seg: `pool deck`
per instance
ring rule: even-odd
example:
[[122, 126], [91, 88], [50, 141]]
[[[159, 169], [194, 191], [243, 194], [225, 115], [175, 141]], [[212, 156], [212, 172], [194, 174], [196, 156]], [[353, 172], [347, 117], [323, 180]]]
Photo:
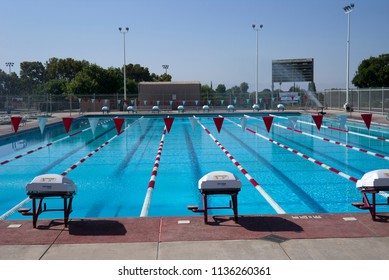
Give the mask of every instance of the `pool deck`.
[[237, 224], [228, 216], [219, 216], [209, 217], [209, 223], [205, 224], [202, 216], [173, 217], [122, 218], [112, 219], [72, 219], [66, 229], [62, 220], [38, 220], [37, 228], [33, 229], [31, 220], [5, 221], [0, 222], [0, 259], [17, 260], [72, 260], [76, 259], [93, 260], [207, 260], [211, 259], [226, 260], [389, 260], [389, 212], [374, 222], [368, 213], [352, 214], [298, 215], [270, 215], [240, 216]]
[[[33, 228], [31, 220], [10, 220], [0, 221], [0, 260], [72, 260], [76, 259], [97, 260], [205, 260], [213, 259], [226, 260], [389, 260], [389, 213], [381, 213], [375, 222], [367, 211], [362, 213], [300, 215], [248, 215], [240, 216], [237, 224], [228, 216], [209, 216], [209, 223], [205, 225], [203, 216], [93, 219], [79, 219], [71, 216], [68, 228], [65, 228], [62, 219], [52, 220], [39, 219], [37, 228]], [[0, 136], [12, 132], [10, 125], [0, 125]], [[389, 123], [383, 115], [373, 115], [373, 122]], [[19, 128], [23, 130], [38, 126], [36, 121], [32, 121]], [[61, 121], [62, 116], [69, 116], [69, 113], [56, 115], [49, 122]], [[359, 117], [359, 113], [353, 112], [354, 116]], [[331, 111], [334, 115], [342, 112]]]

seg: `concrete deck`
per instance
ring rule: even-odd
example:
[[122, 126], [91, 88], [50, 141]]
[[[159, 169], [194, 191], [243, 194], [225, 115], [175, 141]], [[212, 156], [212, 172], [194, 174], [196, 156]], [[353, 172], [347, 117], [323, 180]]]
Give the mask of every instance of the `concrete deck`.
[[389, 260], [389, 213], [380, 214], [377, 220], [373, 221], [369, 213], [329, 215], [282, 215], [240, 216], [237, 224], [228, 216], [215, 216], [209, 218], [209, 223], [205, 224], [202, 216], [191, 217], [159, 217], [108, 219], [72, 219], [66, 229], [61, 220], [38, 220], [38, 226], [34, 230], [31, 220], [9, 221], [0, 221], [0, 260], [71, 260], [75, 259], [96, 260], [108, 259], [113, 260], [135, 259], [142, 260], [205, 260], [209, 259], [228, 260], [253, 260], [257, 259], [270, 260]]

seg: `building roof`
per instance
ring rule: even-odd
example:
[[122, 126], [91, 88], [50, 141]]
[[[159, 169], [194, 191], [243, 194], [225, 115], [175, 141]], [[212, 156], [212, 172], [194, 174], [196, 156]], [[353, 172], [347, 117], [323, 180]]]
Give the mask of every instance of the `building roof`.
[[180, 84], [184, 85], [191, 84], [197, 84], [195, 85], [202, 84], [198, 81], [182, 82], [171, 82], [167, 81], [169, 82], [139, 82], [139, 84], [143, 84], [160, 85], [165, 85], [170, 84], [168, 85], [175, 84]]

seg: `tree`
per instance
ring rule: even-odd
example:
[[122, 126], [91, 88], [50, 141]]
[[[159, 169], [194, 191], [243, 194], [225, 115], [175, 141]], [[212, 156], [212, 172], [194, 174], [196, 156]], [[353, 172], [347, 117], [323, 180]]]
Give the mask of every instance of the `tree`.
[[242, 93], [247, 93], [249, 88], [249, 86], [247, 82], [242, 82], [240, 85], [240, 89]]
[[212, 97], [211, 99], [213, 92], [214, 94], [214, 91], [209, 85], [205, 84], [206, 85], [201, 85], [201, 90], [200, 88], [201, 95], [201, 99], [206, 100], [212, 100]]
[[98, 83], [91, 77], [90, 76], [87, 71], [80, 71], [76, 76], [67, 86], [67, 95], [87, 94], [91, 94], [96, 93], [98, 87]]
[[45, 64], [47, 72], [47, 80], [56, 79], [65, 80], [68, 82], [75, 78], [76, 74], [81, 71], [84, 67], [88, 67], [90, 64], [86, 60], [78, 61], [71, 58], [61, 59], [53, 57], [49, 59]]
[[67, 82], [65, 80], [61, 79], [52, 79], [44, 83], [40, 88], [40, 92], [44, 93], [48, 93], [59, 96], [64, 94], [66, 91], [67, 86]]
[[20, 78], [23, 89], [27, 94], [31, 94], [35, 93], [36, 90], [39, 85], [43, 84], [44, 80], [45, 80], [46, 70], [44, 66], [41, 62], [35, 61], [37, 62], [22, 62], [20, 65]]
[[206, 85], [201, 85], [201, 93], [213, 93], [214, 91], [209, 85], [205, 84]]
[[360, 88], [377, 87], [389, 87], [389, 54], [383, 54], [376, 57], [371, 57], [362, 61], [358, 68], [357, 72], [352, 81], [354, 85]]
[[143, 67], [139, 64], [128, 64], [130, 65], [126, 65], [126, 74], [127, 78], [131, 80], [135, 80], [138, 83], [144, 81], [153, 81], [152, 75], [151, 77], [148, 67]]
[[224, 84], [220, 84], [216, 87], [215, 92], [218, 93], [225, 93], [226, 91], [226, 86]]
[[165, 73], [161, 75], [157, 77], [156, 77], [158, 81], [165, 82], [165, 81], [167, 82], [171, 81], [172, 77], [172, 76], [166, 73]]

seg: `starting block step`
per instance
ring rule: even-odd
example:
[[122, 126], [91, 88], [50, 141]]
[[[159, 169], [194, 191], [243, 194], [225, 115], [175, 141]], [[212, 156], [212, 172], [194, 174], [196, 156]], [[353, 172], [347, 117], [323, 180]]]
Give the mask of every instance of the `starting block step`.
[[370, 207], [364, 203], [362, 202], [353, 202], [352, 205], [360, 209], [369, 209]]
[[30, 213], [31, 208], [19, 208], [17, 211], [20, 213], [25, 216], [32, 215], [31, 211]]

